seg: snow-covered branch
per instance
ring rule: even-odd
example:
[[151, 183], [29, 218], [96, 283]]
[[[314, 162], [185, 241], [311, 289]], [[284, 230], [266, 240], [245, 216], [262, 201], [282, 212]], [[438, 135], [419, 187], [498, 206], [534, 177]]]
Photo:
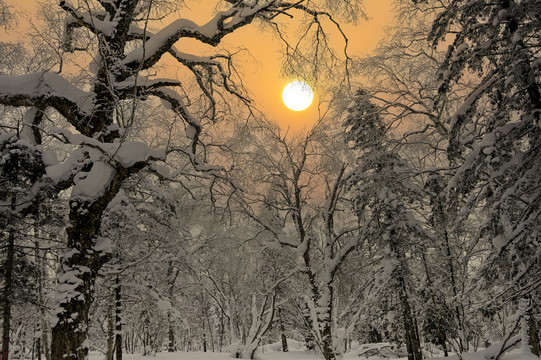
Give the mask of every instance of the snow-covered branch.
[[0, 104], [8, 106], [19, 107], [52, 107], [68, 120], [75, 128], [83, 133], [89, 132], [88, 124], [81, 120], [91, 115], [90, 114], [93, 106], [94, 95], [81, 90], [59, 75], [51, 72], [37, 72], [25, 75], [11, 76], [12, 75], [0, 76]]
[[[109, 36], [113, 30], [112, 23], [103, 20], [107, 14], [103, 13], [90, 13], [86, 12], [82, 13], [77, 11], [73, 6], [64, 0], [59, 2], [59, 6], [69, 14], [70, 14], [73, 20], [77, 25], [85, 28], [97, 35], [103, 34]], [[73, 28], [73, 22], [69, 20], [66, 20], [66, 28]], [[68, 38], [67, 41], [72, 40]]]
[[251, 23], [256, 16], [273, 6], [274, 1], [269, 1], [262, 4], [249, 7], [233, 6], [228, 10], [220, 12], [212, 19], [204, 25], [198, 25], [193, 21], [186, 19], [178, 19], [173, 22], [152, 36], [146, 41], [144, 41], [144, 45], [130, 52], [125, 58], [124, 63], [128, 68], [136, 69], [137, 68], [146, 69], [151, 67], [158, 62], [165, 53], [169, 52], [177, 41], [182, 38], [193, 38], [210, 45], [215, 46], [220, 42], [223, 37], [241, 27]]

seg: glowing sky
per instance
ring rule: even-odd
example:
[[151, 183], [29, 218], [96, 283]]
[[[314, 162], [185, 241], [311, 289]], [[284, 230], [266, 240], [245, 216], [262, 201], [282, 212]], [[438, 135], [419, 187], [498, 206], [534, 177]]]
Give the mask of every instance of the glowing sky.
[[[251, 56], [241, 56], [240, 70], [244, 72], [244, 81], [256, 106], [260, 109], [270, 118], [275, 120], [284, 129], [288, 128], [295, 132], [304, 128], [308, 128], [318, 119], [318, 94], [316, 89], [313, 103], [307, 110], [296, 112], [288, 109], [282, 102], [282, 90], [289, 82], [296, 79], [285, 78], [281, 76], [281, 43], [276, 39], [263, 32], [255, 26], [249, 26], [225, 37], [222, 45], [226, 48], [237, 48], [241, 47], [249, 49]], [[391, 0], [365, 0], [364, 5], [366, 13], [370, 19], [360, 21], [359, 25], [341, 25], [349, 40], [349, 55], [357, 56], [368, 53], [373, 50], [383, 35], [385, 26], [389, 26], [392, 18], [391, 11]], [[211, 18], [215, 2], [211, 0], [199, 0], [187, 10], [182, 10], [182, 16], [190, 18], [198, 23], [202, 23]], [[7, 3], [24, 14], [31, 16], [36, 0], [6, 0]], [[6, 39], [14, 40], [15, 34], [23, 34], [27, 25], [23, 19]], [[336, 48], [341, 49], [344, 45], [340, 43]], [[171, 21], [165, 20], [165, 24]]]
[[[260, 63], [257, 65], [251, 64], [250, 68], [255, 69], [246, 72], [246, 83], [252, 93], [254, 99], [267, 115], [277, 121], [282, 128], [289, 127], [293, 132], [309, 127], [318, 119], [318, 93], [314, 93], [314, 100], [312, 104], [307, 110], [298, 112], [290, 110], [283, 104], [281, 96], [283, 88], [291, 81], [297, 79], [292, 79], [280, 77], [281, 63], [280, 42], [269, 36], [262, 38], [263, 34], [253, 30], [244, 28], [242, 32], [226, 37], [226, 41], [234, 43], [237, 39], [250, 49], [252, 56]], [[356, 26], [347, 24], [342, 26], [349, 40], [349, 55], [358, 56], [368, 53], [374, 49], [384, 33], [384, 27], [389, 26], [392, 19], [391, 8], [391, 0], [365, 0], [364, 4], [369, 20], [363, 20]], [[343, 47], [341, 42], [339, 48]]]

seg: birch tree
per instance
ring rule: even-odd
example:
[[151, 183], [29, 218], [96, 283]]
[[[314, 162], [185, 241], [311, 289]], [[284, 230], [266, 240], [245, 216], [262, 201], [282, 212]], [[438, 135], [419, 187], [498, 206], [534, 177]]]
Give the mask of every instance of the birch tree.
[[343, 348], [337, 336], [337, 324], [334, 320], [337, 301], [335, 290], [338, 271], [346, 258], [355, 248], [359, 242], [357, 235], [357, 224], [350, 204], [344, 197], [347, 170], [346, 157], [340, 158], [343, 147], [338, 134], [334, 133], [321, 121], [306, 135], [291, 139], [270, 128], [263, 128], [264, 140], [254, 141], [250, 148], [252, 168], [252, 174], [243, 176], [260, 185], [255, 193], [242, 183], [243, 192], [238, 205], [257, 224], [268, 239], [264, 246], [273, 247], [279, 246], [289, 250], [297, 261], [292, 270], [301, 273], [306, 291], [299, 306], [318, 349], [326, 360], [337, 359]]
[[416, 313], [412, 299], [415, 295], [414, 278], [410, 263], [416, 248], [421, 245], [426, 236], [421, 222], [415, 217], [408, 204], [418, 201], [419, 190], [413, 179], [411, 171], [403, 159], [390, 147], [387, 137], [387, 129], [380, 115], [381, 109], [370, 102], [370, 97], [360, 89], [356, 95], [345, 119], [346, 137], [359, 154], [356, 167], [347, 180], [356, 211], [363, 224], [363, 236], [371, 239], [382, 254], [379, 260], [379, 270], [376, 274], [375, 291], [380, 291], [386, 288], [397, 294], [401, 316], [404, 340], [410, 360], [422, 360], [422, 352], [416, 318]]

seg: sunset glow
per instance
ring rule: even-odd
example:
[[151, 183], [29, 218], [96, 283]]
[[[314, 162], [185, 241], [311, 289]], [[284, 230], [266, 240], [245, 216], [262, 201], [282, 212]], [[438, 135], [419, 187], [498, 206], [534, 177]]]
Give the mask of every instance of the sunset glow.
[[288, 84], [284, 89], [282, 93], [282, 98], [285, 105], [290, 109], [294, 111], [302, 111], [308, 108], [311, 104], [313, 100], [313, 92], [311, 88], [307, 83], [300, 81], [295, 81]]

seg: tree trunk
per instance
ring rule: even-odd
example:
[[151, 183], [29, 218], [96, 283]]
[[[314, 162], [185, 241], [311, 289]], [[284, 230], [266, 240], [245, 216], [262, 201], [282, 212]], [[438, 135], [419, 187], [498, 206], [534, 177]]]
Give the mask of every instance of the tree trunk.
[[[89, 312], [93, 300], [94, 286], [95, 280], [101, 267], [112, 258], [109, 251], [95, 250], [98, 240], [107, 242], [107, 239], [100, 238], [99, 233], [103, 213], [118, 192], [124, 180], [143, 168], [145, 164], [141, 162], [136, 164], [129, 168], [116, 168], [108, 186], [100, 197], [93, 200], [84, 200], [73, 198], [69, 201], [70, 208], [69, 219], [71, 224], [67, 228], [67, 250], [63, 256], [58, 277], [58, 283], [55, 295], [56, 302], [53, 315], [57, 318], [53, 328], [51, 350], [52, 360], [78, 360], [88, 358], [88, 349], [85, 344], [88, 332]], [[95, 162], [92, 166], [97, 166]]]
[[[8, 360], [9, 355], [11, 311], [13, 286], [13, 280], [14, 248], [15, 231], [14, 224], [11, 224], [8, 237], [7, 254], [4, 265], [5, 277], [5, 284], [3, 298], [3, 315], [2, 338], [2, 349], [1, 356], [2, 360]], [[12, 195], [11, 210], [14, 211], [15, 197]]]
[[322, 340], [321, 341], [321, 350], [325, 360], [335, 360], [336, 356], [333, 349], [331, 325], [330, 322], [324, 324], [321, 333]]
[[116, 360], [122, 360], [123, 354], [123, 346], [122, 327], [121, 314], [122, 310], [121, 303], [121, 288], [120, 279], [117, 274], [115, 281], [115, 344]]
[[306, 271], [311, 287], [311, 295], [313, 306], [318, 309], [310, 309], [309, 314], [309, 319], [313, 317], [311, 314], [315, 313], [315, 319], [311, 319], [308, 324], [316, 336], [315, 340], [325, 360], [335, 360], [336, 356], [333, 345], [332, 319], [333, 307], [332, 307], [334, 295], [332, 283], [334, 275], [330, 273], [326, 276], [327, 282], [322, 285], [318, 284], [316, 277], [308, 265], [310, 264], [309, 255], [305, 253], [305, 264], [307, 264], [308, 271]]
[[71, 226], [67, 228], [68, 239], [67, 250], [64, 254], [58, 277], [58, 283], [55, 296], [57, 302], [53, 311], [56, 321], [53, 327], [51, 348], [52, 360], [78, 360], [88, 358], [88, 349], [84, 344], [87, 337], [90, 306], [93, 301], [94, 283], [100, 268], [110, 259], [110, 255], [102, 252], [93, 250], [99, 235], [102, 214], [106, 207], [118, 190], [113, 193], [109, 193], [93, 203], [80, 200], [71, 200], [69, 217]]
[[[41, 354], [41, 337], [37, 337], [35, 340], [36, 358], [37, 360], [41, 360], [42, 355]], [[39, 324], [38, 325], [38, 329], [40, 329]], [[31, 357], [34, 358], [34, 356]]]
[[40, 310], [41, 314], [42, 341], [41, 341], [43, 348], [43, 352], [46, 360], [51, 360], [50, 343], [49, 341], [50, 337], [49, 338], [50, 331], [48, 317], [49, 319], [48, 312], [43, 305]]
[[[205, 332], [203, 332], [203, 352], [207, 352], [207, 345], [206, 336]], [[205, 331], [204, 328], [203, 331]], [[204, 325], [204, 322], [203, 323]]]
[[[437, 224], [437, 234], [443, 239], [445, 251], [444, 256], [449, 274], [449, 278], [452, 288], [454, 298], [459, 298], [456, 277], [456, 273], [452, 251], [447, 228], [450, 221], [448, 217], [449, 212], [446, 208], [447, 200], [440, 195], [446, 192], [443, 191], [445, 182], [442, 177], [438, 177], [432, 185], [434, 196], [432, 199], [432, 209], [434, 217], [434, 224]], [[455, 319], [455, 324], [458, 329], [460, 334], [465, 334], [465, 330], [463, 326], [463, 318], [458, 303], [454, 307], [454, 316], [450, 316], [449, 320]], [[441, 326], [441, 319], [437, 321], [438, 327], [438, 335], [439, 339], [442, 344], [445, 356], [448, 356], [448, 352], [446, 342], [447, 337], [446, 332]], [[467, 349], [467, 340], [463, 340], [463, 335], [459, 335], [458, 340], [459, 352], [462, 353]], [[428, 278], [429, 274], [423, 252], [423, 260]], [[432, 294], [433, 303], [436, 304], [433, 296]]]
[[[447, 231], [444, 229], [444, 236], [445, 242], [447, 263], [453, 292], [453, 295], [455, 299], [459, 298], [456, 277], [451, 248]], [[464, 321], [460, 307], [458, 303], [455, 306], [455, 312], [456, 320], [460, 335], [458, 336], [459, 344], [459, 352], [461, 353], [467, 351], [469, 347], [467, 337], [465, 337], [466, 331], [465, 327], [463, 325]]]
[[278, 308], [278, 311], [280, 323], [280, 330], [281, 334], [282, 350], [284, 352], [288, 352], [288, 349], [287, 338], [285, 334], [285, 328], [283, 320], [282, 312], [281, 308]]
[[219, 342], [219, 351], [221, 352], [223, 349], [225, 333], [225, 329], [224, 314], [222, 309], [220, 309], [220, 315]]
[[[402, 312], [402, 316], [404, 324], [405, 340], [407, 348], [408, 360], [422, 360], [422, 352], [416, 326], [416, 322], [413, 315], [409, 301], [407, 288], [405, 278], [403, 274], [408, 271], [405, 254], [404, 250], [398, 246], [394, 240], [391, 240], [391, 247], [399, 263], [400, 268], [397, 277], [398, 293], [401, 304]], [[395, 236], [391, 231], [391, 239]]]
[[106, 360], [113, 360], [114, 348], [114, 335], [115, 330], [114, 323], [113, 308], [113, 304], [108, 304], [107, 307], [107, 347]]
[[314, 350], [315, 348], [315, 344], [314, 335], [312, 331], [312, 325], [310, 313], [310, 310], [307, 304], [304, 304], [304, 309], [300, 310], [302, 316], [304, 320], [305, 328], [306, 332], [304, 337], [305, 339], [305, 347], [306, 347], [308, 351]]
[[[315, 304], [318, 308], [316, 312], [318, 318], [316, 323], [320, 329], [314, 329], [315, 331], [319, 331], [320, 344], [319, 345], [320, 349], [325, 360], [335, 360], [336, 356], [333, 344], [332, 321], [332, 312], [333, 290], [329, 283], [328, 286], [323, 296], [319, 295]], [[324, 302], [322, 297], [326, 299]], [[317, 293], [321, 295], [321, 292]]]
[[532, 306], [531, 299], [523, 298], [520, 302], [519, 307], [521, 314], [521, 334], [522, 350], [524, 354], [531, 353], [539, 357], [539, 341], [536, 327], [535, 320], [532, 315]]
[[438, 335], [439, 341], [443, 348], [444, 353], [444, 357], [448, 357], [448, 351], [446, 343], [446, 334], [442, 326], [441, 327], [441, 322], [439, 319], [437, 323], [438, 325]]
[[204, 295], [205, 294], [201, 293], [201, 308], [202, 314], [201, 312], [202, 318], [202, 329], [203, 335], [202, 333], [203, 340], [202, 338], [203, 348], [203, 352], [207, 352], [207, 348], [206, 329], [205, 322], [207, 315], [206, 316], [206, 311]]
[[531, 350], [532, 354], [536, 355], [537, 357], [541, 356], [540, 342], [539, 335], [539, 330], [537, 324], [537, 322], [534, 316], [530, 316], [528, 320], [529, 330], [529, 337]]
[[414, 328], [415, 338], [419, 348], [419, 352], [421, 353], [421, 357], [422, 359], [422, 355], [421, 338], [419, 332], [419, 330], [417, 318], [413, 312], [412, 315], [412, 316]]
[[[45, 303], [44, 292], [46, 272], [46, 253], [44, 250], [43, 254], [40, 254], [40, 242], [36, 238], [35, 243], [35, 261], [37, 268], [37, 299], [39, 306], [39, 311], [40, 317], [39, 322], [40, 334], [38, 345], [39, 345], [38, 358], [41, 360], [42, 353], [41, 349], [43, 346], [43, 351], [46, 360], [50, 360], [49, 337], [49, 318]], [[35, 235], [39, 234], [37, 224], [34, 230]]]
[[402, 279], [401, 284], [400, 297], [402, 306], [405, 334], [406, 343], [408, 355], [408, 360], [422, 360], [422, 353], [415, 323], [412, 313], [407, 294], [403, 280]]
[[[442, 318], [439, 313], [438, 304], [436, 300], [432, 289], [430, 296], [430, 300], [437, 312], [438, 320], [437, 318], [436, 323], [438, 334], [438, 343], [442, 346], [444, 353], [444, 357], [448, 357], [448, 352], [446, 342], [446, 334], [445, 330], [442, 325]], [[431, 278], [425, 254], [424, 252], [421, 252], [423, 264], [425, 269], [426, 277], [429, 288], [434, 288]]]
[[213, 328], [211, 325], [210, 318], [207, 314], [207, 323], [209, 331], [210, 339], [212, 350], [212, 352], [215, 352], [215, 341], [213, 332]]
[[[35, 238], [34, 243], [35, 248], [34, 252], [36, 272], [36, 278], [37, 300], [40, 316], [41, 314], [41, 310], [44, 306], [43, 301], [43, 294], [42, 296], [43, 289], [41, 267], [40, 244], [38, 238], [39, 233], [38, 226], [38, 211], [36, 211], [34, 220], [34, 224], [33, 233]], [[32, 360], [34, 359], [34, 355], [36, 355], [37, 360], [41, 360], [42, 354], [41, 350], [42, 326], [41, 316], [39, 317], [34, 328], [38, 330], [34, 332], [34, 344], [32, 354]]]
[[[168, 285], [168, 292], [169, 300], [172, 302], [174, 294], [174, 290], [176, 279], [179, 273], [178, 269], [174, 273], [173, 262], [169, 260], [167, 273]], [[169, 339], [168, 348], [168, 352], [176, 352], [175, 339], [175, 332], [173, 319], [171, 311], [168, 311], [168, 341]]]
[[174, 325], [171, 319], [171, 315], [169, 313], [168, 318], [169, 316], [168, 340], [168, 352], [175, 352], [175, 340]]

